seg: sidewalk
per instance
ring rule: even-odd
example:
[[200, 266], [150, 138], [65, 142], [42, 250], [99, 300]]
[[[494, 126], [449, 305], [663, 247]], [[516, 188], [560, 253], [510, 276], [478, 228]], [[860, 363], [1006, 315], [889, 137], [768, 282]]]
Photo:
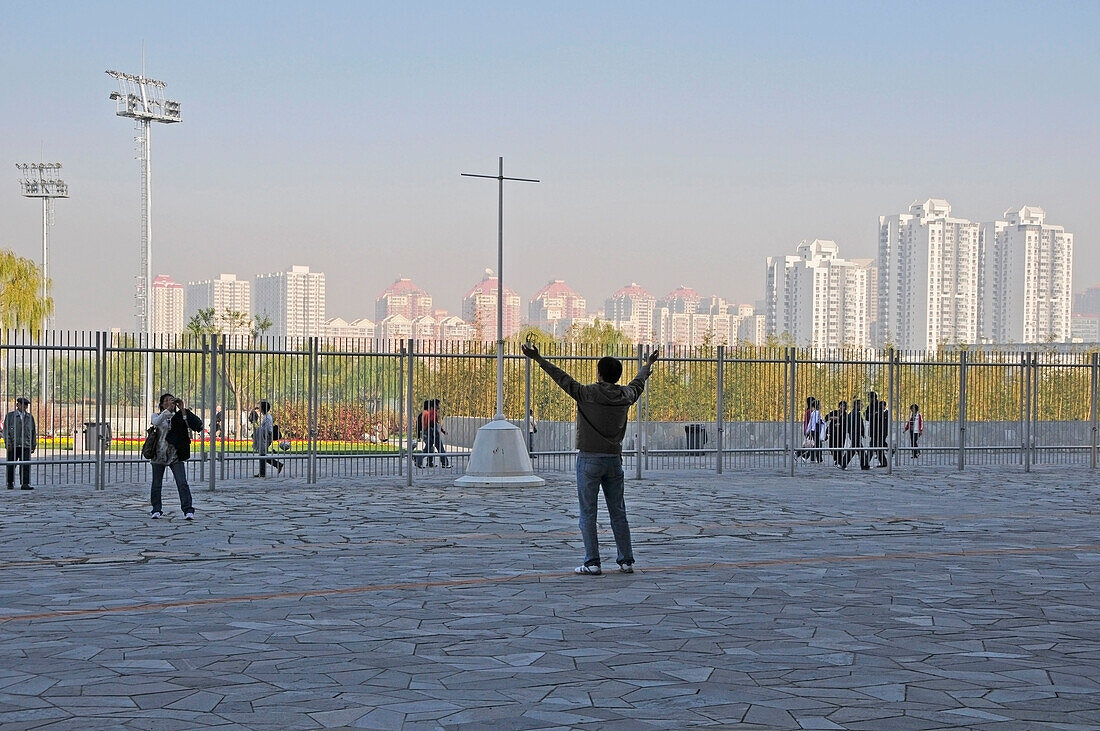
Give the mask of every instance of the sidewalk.
[[450, 473], [407, 489], [401, 476], [315, 484], [283, 479], [193, 486], [198, 520], [183, 521], [170, 478], [165, 479], [165, 520], [149, 520], [146, 485], [0, 492], [0, 728], [196, 728], [235, 725], [246, 728], [676, 728], [693, 727], [903, 729], [907, 728], [1100, 728], [1100, 562], [1095, 475], [1085, 470], [993, 470], [931, 469], [920, 477], [827, 470], [791, 478], [755, 471], [724, 474], [654, 473], [626, 485], [638, 573], [619, 575], [605, 511], [599, 509], [605, 575], [574, 576], [582, 557], [572, 474], [552, 475], [544, 488], [511, 491], [453, 488]]

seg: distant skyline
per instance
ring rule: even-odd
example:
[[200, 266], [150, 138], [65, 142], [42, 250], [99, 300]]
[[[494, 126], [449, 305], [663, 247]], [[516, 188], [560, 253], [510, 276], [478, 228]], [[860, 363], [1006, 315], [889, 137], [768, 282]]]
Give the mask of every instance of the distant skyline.
[[291, 2], [27, 4], [1, 0], [0, 168], [11, 177], [0, 189], [0, 246], [40, 261], [41, 206], [19, 194], [17, 162], [61, 162], [71, 198], [56, 202], [51, 244], [57, 328], [134, 328], [133, 293], [139, 258], [139, 173], [132, 122], [116, 116], [107, 69], [140, 73], [143, 38], [147, 75], [167, 82], [166, 96], [181, 103], [183, 123], [153, 128], [153, 270], [185, 283], [232, 271], [245, 279], [302, 263], [327, 274], [331, 316], [373, 316], [373, 301], [396, 277], [409, 276], [452, 313], [486, 267], [496, 268], [496, 188], [460, 173], [495, 174], [498, 155], [505, 158], [505, 173], [543, 181], [505, 189], [505, 283], [527, 299], [550, 279], [563, 279], [599, 308], [603, 298], [633, 280], [659, 297], [683, 284], [742, 303], [762, 298], [766, 256], [785, 256], [802, 240], [833, 239], [850, 259], [875, 257], [879, 215], [904, 212], [913, 201], [944, 197], [959, 217], [993, 221], [1009, 208], [1035, 204], [1076, 236], [1074, 291], [1100, 282], [1100, 208], [1094, 202], [1100, 147], [1096, 3], [680, 3], [332, 2], [307, 6]]

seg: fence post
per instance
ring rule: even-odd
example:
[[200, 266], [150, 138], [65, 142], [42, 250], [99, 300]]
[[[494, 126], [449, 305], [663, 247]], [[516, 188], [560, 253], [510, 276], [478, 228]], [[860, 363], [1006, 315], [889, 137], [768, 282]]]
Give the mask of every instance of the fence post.
[[209, 432], [209, 447], [207, 451], [210, 460], [209, 467], [209, 491], [214, 492], [216, 488], [215, 463], [217, 451], [217, 408], [218, 404], [217, 397], [217, 348], [219, 340], [217, 334], [210, 334], [209, 339], [210, 369], [209, 385], [209, 401], [210, 407], [207, 412], [210, 417], [208, 422]]
[[965, 465], [965, 452], [967, 423], [966, 418], [967, 392], [967, 351], [960, 351], [959, 393], [958, 438], [958, 470], [963, 472]]
[[[645, 436], [642, 409], [643, 411], [643, 401], [639, 400], [636, 404], [636, 421], [637, 437], [635, 441], [635, 460], [636, 466], [635, 471], [637, 480], [642, 479], [643, 473], [642, 459], [643, 457]], [[643, 347], [640, 343], [637, 347], [637, 369], [641, 370], [644, 360]], [[649, 389], [644, 389], [643, 394], [647, 393]]]
[[788, 416], [789, 420], [788, 441], [788, 455], [790, 476], [794, 477], [797, 451], [801, 446], [801, 437], [795, 435], [801, 433], [801, 422], [798, 418], [796, 407], [797, 403], [796, 384], [797, 369], [795, 347], [786, 347], [786, 356], [788, 363], [788, 377], [789, 381], [788, 400]]
[[1096, 470], [1097, 465], [1098, 435], [1098, 426], [1097, 422], [1098, 418], [1097, 400], [1098, 366], [1100, 360], [1097, 353], [1093, 352], [1091, 356], [1090, 375], [1091, 373], [1090, 396], [1090, 413], [1091, 435], [1090, 464], [1090, 469]]
[[531, 358], [523, 358], [525, 371], [524, 392], [524, 434], [527, 444], [530, 459], [534, 457], [531, 453], [532, 449], [531, 425], [530, 422], [532, 410], [531, 406], [532, 390], [532, 381]]
[[309, 436], [307, 458], [307, 484], [314, 484], [317, 480], [318, 424], [318, 406], [319, 398], [317, 384], [319, 372], [318, 365], [318, 359], [317, 338], [310, 336], [308, 340], [307, 397], [307, 420]]
[[105, 490], [105, 448], [103, 430], [98, 426], [104, 422], [104, 409], [106, 394], [106, 352], [105, 333], [101, 331], [96, 331], [96, 395], [95, 418], [98, 437], [96, 441], [95, 466], [95, 490]]
[[724, 412], [724, 360], [725, 346], [720, 344], [717, 348], [716, 407], [716, 441], [717, 457], [716, 474], [723, 474], [724, 444], [723, 436], [724, 428], [723, 416]]
[[408, 369], [406, 375], [406, 437], [405, 441], [406, 449], [405, 461], [407, 469], [407, 477], [406, 482], [407, 486], [412, 486], [413, 460], [413, 450], [415, 446], [413, 436], [415, 426], [414, 413], [414, 395], [413, 391], [414, 373], [414, 346], [415, 340], [410, 337], [402, 347], [402, 351], [408, 353]]
[[[892, 346], [888, 351], [887, 396], [888, 404], [892, 404], [895, 410], [899, 408], [898, 398], [895, 392], [896, 382], [896, 359], [897, 355], [895, 350]], [[887, 474], [892, 475], [894, 463], [899, 453], [897, 435], [897, 422], [896, 417], [890, 419], [888, 426], [889, 443], [887, 447]]]
[[1032, 354], [1026, 352], [1023, 356], [1024, 364], [1024, 387], [1025, 391], [1022, 436], [1022, 449], [1025, 472], [1030, 472], [1031, 460], [1030, 444], [1031, 440], [1032, 386]]

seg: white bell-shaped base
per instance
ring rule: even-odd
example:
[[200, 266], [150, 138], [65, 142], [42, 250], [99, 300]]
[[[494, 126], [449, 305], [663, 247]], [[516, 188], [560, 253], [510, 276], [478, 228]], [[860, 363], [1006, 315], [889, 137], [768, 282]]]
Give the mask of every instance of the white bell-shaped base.
[[503, 419], [496, 419], [481, 427], [477, 432], [467, 467], [463, 476], [455, 480], [454, 485], [464, 487], [476, 486], [497, 487], [535, 487], [545, 485], [545, 481], [534, 474], [522, 431], [513, 424]]

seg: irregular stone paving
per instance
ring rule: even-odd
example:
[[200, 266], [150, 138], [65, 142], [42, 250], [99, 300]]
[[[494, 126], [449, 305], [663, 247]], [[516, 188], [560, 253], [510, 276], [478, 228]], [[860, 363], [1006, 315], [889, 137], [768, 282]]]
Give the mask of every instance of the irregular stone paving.
[[[581, 557], [572, 474], [558, 473], [540, 489], [459, 489], [443, 474], [408, 489], [400, 476], [310, 484], [282, 478], [221, 485], [215, 494], [196, 486], [197, 522], [184, 522], [166, 485], [167, 519], [149, 520], [144, 485], [0, 492], [0, 728], [123, 728], [628, 729], [706, 727], [845, 729], [1095, 729], [1100, 727], [1100, 547], [1095, 472], [1070, 468], [1033, 472], [997, 468], [959, 473], [942, 469], [904, 475], [808, 470], [796, 478], [760, 471], [727, 474], [651, 473], [626, 485], [639, 571], [633, 575], [573, 576]], [[604, 569], [614, 570], [614, 548], [601, 506]]]

